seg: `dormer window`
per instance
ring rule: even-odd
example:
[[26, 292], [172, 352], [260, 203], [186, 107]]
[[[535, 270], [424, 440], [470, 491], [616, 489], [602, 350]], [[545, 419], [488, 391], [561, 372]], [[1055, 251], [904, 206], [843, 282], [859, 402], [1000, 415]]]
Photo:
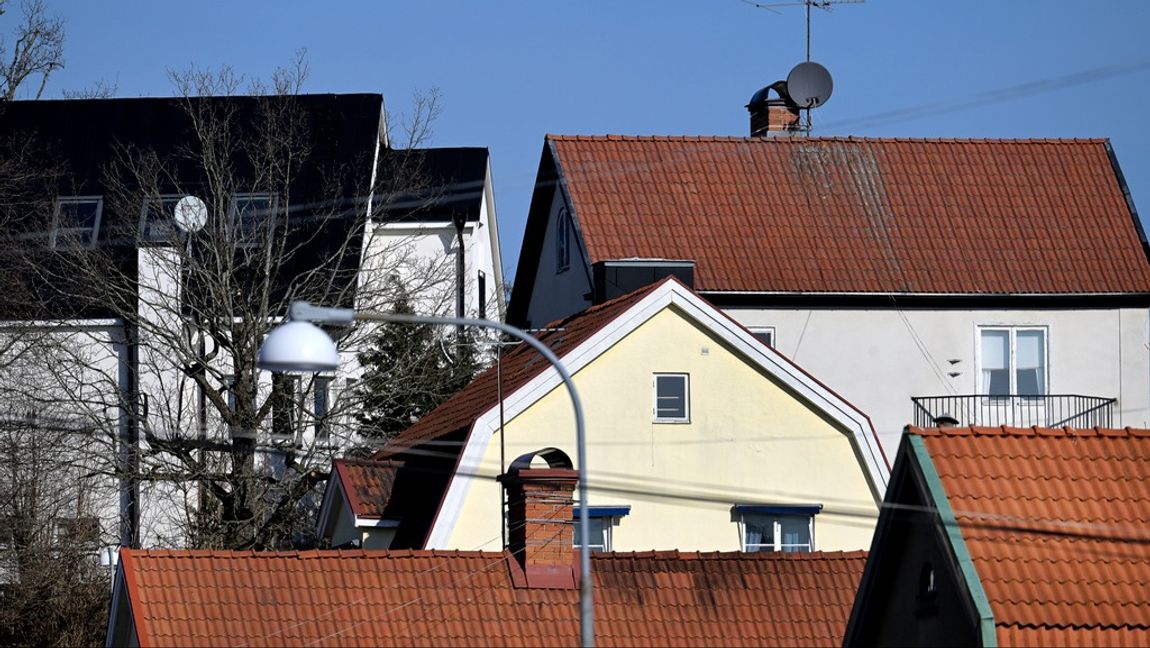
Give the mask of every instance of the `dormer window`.
[[97, 239], [102, 214], [103, 200], [98, 196], [79, 196], [77, 197], [61, 197], [57, 199], [52, 231], [50, 235], [49, 246], [54, 249], [79, 248], [93, 248]]
[[176, 195], [151, 196], [144, 201], [141, 211], [139, 237], [141, 242], [156, 242], [161, 243], [171, 241], [175, 230], [175, 208], [182, 196]]
[[822, 505], [763, 505], [745, 504], [734, 506], [734, 512], [739, 522], [742, 550], [746, 552], [774, 551], [779, 552], [810, 552], [814, 550], [814, 518], [822, 509]]
[[[630, 513], [631, 506], [588, 506], [588, 514], [589, 540], [588, 545], [591, 552], [608, 552], [613, 551], [613, 527], [618, 526], [622, 518]], [[577, 548], [582, 545], [580, 531], [578, 506], [575, 506], [572, 517], [574, 531], [573, 546]]]
[[275, 197], [270, 194], [260, 193], [247, 193], [233, 195], [231, 207], [231, 214], [232, 238], [236, 246], [247, 247], [258, 245], [261, 240], [261, 231], [266, 231], [275, 211], [276, 205]]

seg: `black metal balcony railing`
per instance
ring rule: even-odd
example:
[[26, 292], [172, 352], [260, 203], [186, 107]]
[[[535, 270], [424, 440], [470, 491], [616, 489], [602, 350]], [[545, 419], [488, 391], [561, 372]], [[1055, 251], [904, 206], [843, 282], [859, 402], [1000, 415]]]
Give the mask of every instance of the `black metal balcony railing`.
[[1000, 396], [980, 395], [955, 395], [949, 396], [911, 397], [914, 407], [914, 425], [921, 427], [931, 427], [936, 425], [935, 418], [946, 415], [952, 417], [962, 425], [1030, 427], [1028, 426], [1057, 427], [1069, 426], [1078, 428], [1098, 427], [1111, 427], [1116, 399], [1081, 395], [1055, 395], [1033, 396], [1009, 395]]

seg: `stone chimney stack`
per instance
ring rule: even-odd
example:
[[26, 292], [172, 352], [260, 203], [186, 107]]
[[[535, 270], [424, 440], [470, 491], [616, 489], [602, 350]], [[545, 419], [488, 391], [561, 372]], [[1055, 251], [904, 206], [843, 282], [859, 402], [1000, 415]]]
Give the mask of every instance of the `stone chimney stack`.
[[[801, 130], [799, 106], [793, 102], [787, 93], [785, 81], [778, 81], [757, 91], [746, 106], [750, 114], [750, 133], [752, 137], [759, 137], [782, 133], [795, 133]], [[771, 90], [775, 92], [776, 97], [770, 97]]]
[[[513, 558], [513, 569], [517, 565], [524, 578], [522, 586], [532, 588], [572, 589], [576, 587], [577, 562], [573, 544], [573, 496], [578, 480], [578, 473], [565, 453], [552, 447], [515, 459], [506, 474], [500, 477], [507, 491], [507, 517], [509, 549]], [[536, 457], [545, 458], [548, 463], [548, 468], [532, 467], [530, 462]]]

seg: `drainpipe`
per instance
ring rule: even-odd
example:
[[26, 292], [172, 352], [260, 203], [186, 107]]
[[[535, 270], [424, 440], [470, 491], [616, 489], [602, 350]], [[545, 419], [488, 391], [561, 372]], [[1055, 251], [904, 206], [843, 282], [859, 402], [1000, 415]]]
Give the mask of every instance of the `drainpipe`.
[[[456, 318], [465, 318], [465, 288], [464, 284], [465, 274], [464, 228], [466, 224], [467, 215], [465, 210], [454, 210], [452, 216], [452, 220], [456, 230], [456, 253], [455, 257], [456, 281]], [[464, 326], [460, 325], [457, 329], [457, 342], [462, 343]]]

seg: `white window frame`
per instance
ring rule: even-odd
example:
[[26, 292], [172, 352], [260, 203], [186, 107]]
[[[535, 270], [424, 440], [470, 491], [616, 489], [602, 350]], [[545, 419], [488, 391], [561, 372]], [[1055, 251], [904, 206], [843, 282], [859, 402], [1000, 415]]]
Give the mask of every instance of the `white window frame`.
[[[174, 220], [174, 213], [175, 205], [183, 196], [179, 194], [161, 194], [146, 197], [141, 205], [138, 233], [139, 241], [147, 243], [161, 243], [171, 241], [178, 229]], [[167, 231], [163, 237], [148, 236], [148, 219], [149, 207], [156, 202], [162, 204], [170, 201], [173, 205], [173, 213], [170, 221], [166, 223]]]
[[1043, 334], [1043, 393], [1035, 395], [1023, 396], [1023, 398], [1039, 398], [1051, 394], [1050, 373], [1050, 336], [1049, 327], [1044, 325], [980, 325], [976, 327], [975, 344], [977, 363], [976, 367], [978, 394], [989, 395], [989, 385], [984, 384], [983, 369], [982, 338], [984, 332], [1008, 332], [1008, 348], [1007, 369], [1009, 380], [1008, 395], [991, 396], [991, 398], [1005, 398], [1018, 395], [1017, 380], [1017, 363], [1016, 358], [1017, 336], [1019, 332], [1037, 331]]
[[769, 336], [770, 340], [769, 342], [764, 342], [768, 347], [775, 348], [775, 344], [777, 340], [774, 326], [748, 326], [747, 328], [757, 340], [759, 335], [765, 334]]
[[[654, 423], [689, 423], [691, 414], [690, 381], [690, 373], [672, 372], [657, 372], [652, 374], [652, 414]], [[683, 417], [665, 416], [660, 416], [658, 403], [660, 398], [658, 387], [660, 378], [674, 378], [679, 377], [683, 379], [684, 387], [684, 413]]]
[[[786, 507], [780, 507], [778, 512], [763, 512], [751, 510], [740, 511], [738, 527], [741, 551], [746, 552], [784, 552], [787, 546], [806, 547], [795, 552], [802, 553], [816, 552], [816, 539], [815, 518], [817, 513], [809, 512], [809, 507], [795, 507], [795, 511], [786, 511]], [[783, 545], [782, 540], [782, 519], [787, 517], [798, 518], [806, 517], [808, 526], [809, 545]], [[767, 520], [771, 522], [772, 536], [769, 542], [765, 541], [754, 544], [747, 543], [747, 528], [748, 516], [756, 520]]]
[[[102, 196], [94, 195], [86, 196], [58, 196], [55, 202], [52, 228], [49, 240], [49, 247], [53, 249], [61, 249], [92, 248], [96, 245], [100, 229], [104, 201]], [[92, 228], [65, 228], [61, 226], [61, 209], [63, 205], [88, 203], [96, 201], [96, 213]], [[77, 244], [64, 243], [61, 239], [61, 233], [66, 237], [76, 234], [90, 233], [88, 244], [79, 243], [77, 238]]]
[[[622, 518], [630, 514], [630, 506], [589, 506], [589, 515], [588, 520], [592, 537], [600, 541], [589, 545], [590, 552], [608, 552], [613, 551], [613, 527], [618, 526]], [[579, 519], [578, 512], [578, 504], [573, 511], [573, 525], [572, 540], [573, 546], [577, 549], [581, 547], [577, 540]], [[600, 525], [596, 534], [595, 525]]]
[[567, 206], [562, 206], [559, 211], [556, 219], [555, 242], [556, 266], [556, 274], [560, 274], [567, 271], [570, 266], [570, 214]]
[[[270, 430], [271, 438], [274, 442], [285, 443], [295, 443], [301, 427], [301, 400], [303, 393], [303, 382], [299, 375], [286, 373], [272, 373], [271, 399], [278, 398], [276, 382], [283, 381], [289, 386], [289, 391], [286, 396], [288, 402], [283, 404], [287, 408], [282, 410], [280, 402], [274, 401], [271, 410], [271, 426]], [[289, 429], [285, 434], [277, 429], [281, 416], [286, 416]]]
[[257, 199], [266, 199], [269, 204], [268, 208], [271, 215], [274, 218], [278, 208], [278, 195], [266, 192], [241, 192], [232, 195], [229, 204], [229, 226], [234, 247], [257, 247], [261, 242], [258, 236], [252, 236], [250, 232], [244, 232], [242, 225], [242, 220], [238, 211], [239, 201]]
[[[312, 381], [312, 396], [314, 436], [317, 442], [325, 442], [330, 439], [332, 423], [331, 417], [334, 389], [336, 378], [330, 374], [316, 374]], [[325, 393], [324, 406], [321, 409], [320, 394]], [[325, 385], [327, 387], [321, 390], [321, 385]]]

